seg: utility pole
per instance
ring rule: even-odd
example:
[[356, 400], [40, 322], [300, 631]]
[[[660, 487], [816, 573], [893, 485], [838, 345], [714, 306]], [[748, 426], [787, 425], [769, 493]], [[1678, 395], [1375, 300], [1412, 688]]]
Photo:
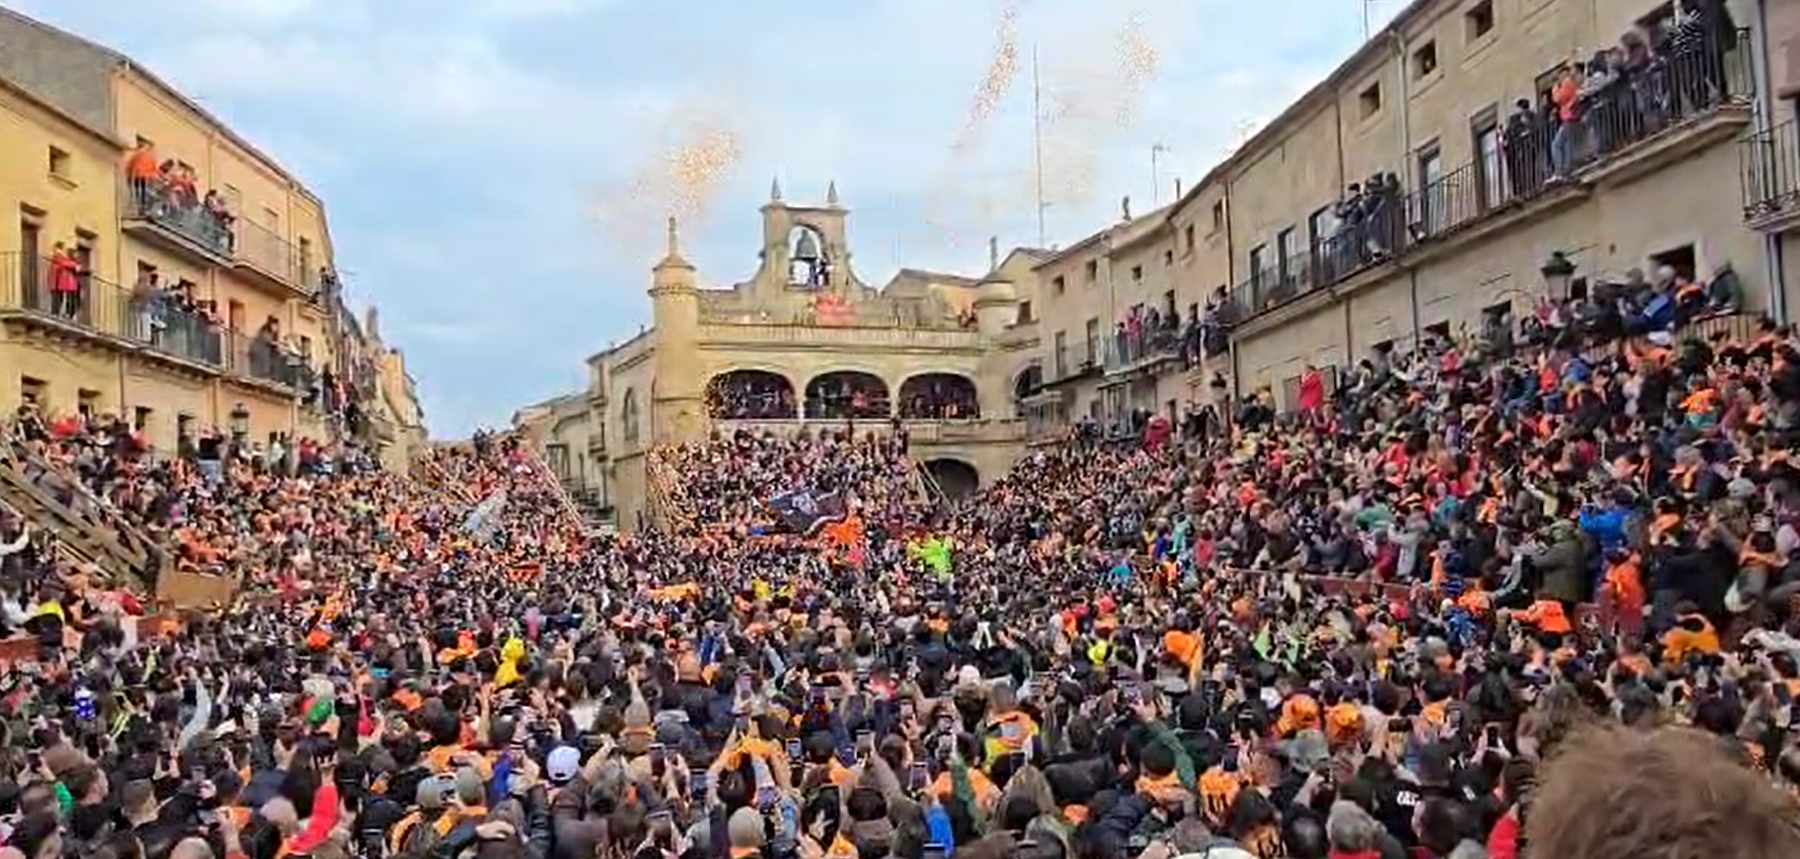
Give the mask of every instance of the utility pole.
[[1037, 247], [1042, 248], [1046, 246], [1047, 237], [1045, 221], [1045, 213], [1048, 206], [1044, 194], [1044, 175], [1042, 133], [1043, 115], [1037, 44], [1033, 43], [1032, 58], [1033, 111], [1034, 115], [1033, 132], [1034, 156], [1035, 166], [1034, 175], [1037, 216]]

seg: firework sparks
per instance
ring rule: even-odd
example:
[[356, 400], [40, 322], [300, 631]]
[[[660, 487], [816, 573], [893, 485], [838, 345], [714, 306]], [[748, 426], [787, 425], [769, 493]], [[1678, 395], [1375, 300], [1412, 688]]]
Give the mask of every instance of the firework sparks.
[[1020, 55], [1017, 39], [1018, 8], [1016, 4], [1010, 4], [1002, 10], [996, 29], [996, 46], [986, 72], [971, 103], [964, 125], [952, 147], [957, 153], [966, 150], [979, 138], [980, 132], [1002, 103], [1017, 77], [1020, 66]]
[[687, 224], [701, 220], [721, 187], [733, 175], [742, 154], [737, 134], [724, 124], [710, 120], [693, 119], [670, 126], [664, 135], [668, 142], [650, 161], [623, 180], [601, 188], [595, 212], [604, 233], [614, 241], [620, 252], [634, 257], [642, 254], [646, 243], [654, 241], [661, 226], [672, 215]]

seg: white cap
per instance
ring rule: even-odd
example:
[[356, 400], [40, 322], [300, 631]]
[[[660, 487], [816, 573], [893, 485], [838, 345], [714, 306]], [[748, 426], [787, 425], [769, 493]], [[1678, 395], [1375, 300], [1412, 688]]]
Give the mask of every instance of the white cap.
[[581, 756], [579, 750], [571, 746], [564, 745], [557, 747], [551, 751], [546, 761], [545, 772], [547, 778], [551, 783], [561, 784], [572, 780], [579, 774], [581, 766]]

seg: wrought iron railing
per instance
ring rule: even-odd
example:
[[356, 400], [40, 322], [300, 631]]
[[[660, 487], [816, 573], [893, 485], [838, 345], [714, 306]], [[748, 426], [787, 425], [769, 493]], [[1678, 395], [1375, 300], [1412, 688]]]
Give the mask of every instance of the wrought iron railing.
[[1745, 220], [1751, 220], [1767, 217], [1790, 210], [1800, 203], [1800, 126], [1794, 119], [1749, 135], [1739, 142], [1740, 166], [1740, 180]]
[[0, 254], [0, 311], [22, 312], [97, 335], [127, 341], [176, 358], [217, 367], [223, 366], [222, 332], [214, 322], [198, 310], [187, 306], [174, 293], [146, 286], [132, 291], [106, 280], [67, 258], [48, 258], [8, 253]]
[[[1648, 69], [1594, 89], [1581, 99], [1578, 118], [1566, 123], [1538, 123], [1530, 130], [1508, 136], [1496, 151], [1444, 174], [1408, 193], [1367, 191], [1332, 235], [1321, 239], [1308, 251], [1261, 267], [1234, 286], [1221, 309], [1221, 320], [1234, 325], [1460, 232], [1513, 205], [1543, 196], [1660, 138], [1724, 110], [1746, 108], [1754, 98], [1749, 30], [1740, 30], [1719, 50], [1699, 49], [1656, 58]], [[1784, 180], [1791, 194], [1800, 160], [1790, 147], [1785, 165], [1775, 161], [1758, 167], [1757, 175], [1780, 179], [1757, 186], [1780, 189]]]

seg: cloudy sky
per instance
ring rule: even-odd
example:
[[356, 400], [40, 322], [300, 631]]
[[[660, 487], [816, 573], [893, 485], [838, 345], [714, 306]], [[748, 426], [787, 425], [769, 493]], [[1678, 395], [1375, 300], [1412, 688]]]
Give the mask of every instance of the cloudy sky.
[[[648, 320], [648, 269], [660, 253], [662, 212], [682, 210], [684, 247], [708, 285], [730, 285], [753, 272], [760, 230], [756, 211], [777, 174], [789, 201], [818, 203], [833, 178], [851, 212], [851, 244], [860, 277], [879, 285], [900, 265], [980, 274], [991, 234], [1005, 247], [1035, 243], [1032, 53], [1040, 70], [1048, 243], [1068, 244], [1116, 217], [1124, 194], [1140, 212], [1170, 199], [1176, 177], [1198, 178], [1230, 148], [1350, 53], [1362, 37], [1363, 5], [1357, 0], [680, 0], [0, 0], [26, 13], [123, 51], [155, 70], [282, 161], [326, 200], [337, 254], [354, 302], [379, 305], [386, 339], [404, 349], [437, 437], [504, 423], [515, 407], [584, 385], [583, 358], [631, 335]], [[1373, 0], [1377, 27], [1403, 5], [1401, 0]], [[1159, 179], [1153, 186], [1152, 149], [1161, 143]]]

